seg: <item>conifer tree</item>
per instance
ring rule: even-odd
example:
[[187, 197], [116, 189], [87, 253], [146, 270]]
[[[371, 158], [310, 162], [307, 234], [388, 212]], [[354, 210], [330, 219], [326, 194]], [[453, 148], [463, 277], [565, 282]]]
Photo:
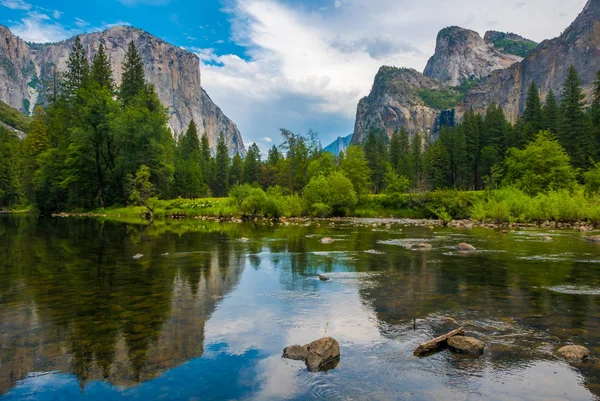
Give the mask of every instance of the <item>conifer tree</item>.
[[422, 137], [420, 133], [416, 133], [412, 139], [411, 146], [410, 145], [411, 157], [410, 155], [411, 166], [412, 180], [418, 190], [424, 190], [423, 171], [423, 159], [422, 161], [423, 146]]
[[399, 168], [401, 157], [401, 142], [400, 135], [399, 131], [395, 131], [390, 139], [389, 148], [389, 162], [393, 169], [397, 172]]
[[218, 140], [215, 164], [215, 174], [213, 192], [214, 196], [219, 197], [226, 197], [229, 189], [229, 165], [230, 161], [224, 135], [221, 133]]
[[550, 131], [552, 133], [556, 135], [557, 133], [559, 117], [559, 109], [556, 97], [553, 91], [550, 90], [547, 95], [545, 101], [542, 111], [543, 119], [542, 130]]
[[104, 46], [100, 43], [97, 53], [93, 59], [92, 63], [90, 77], [91, 75], [91, 81], [97, 83], [100, 87], [104, 87], [108, 89], [111, 93], [114, 92], [114, 83], [112, 75], [112, 69], [108, 58], [105, 52]]
[[25, 195], [28, 200], [33, 203], [35, 202], [35, 183], [34, 185], [35, 174], [39, 167], [38, 157], [48, 148], [48, 140], [46, 130], [46, 114], [45, 109], [41, 106], [37, 106], [34, 110], [33, 121], [30, 126], [26, 136], [22, 143], [23, 163], [22, 170], [22, 184]]
[[65, 95], [69, 99], [73, 99], [78, 90], [86, 86], [89, 78], [89, 66], [85, 52], [79, 36], [76, 36], [75, 43], [69, 55], [67, 62], [67, 70], [64, 75], [64, 80], [63, 85]]
[[206, 184], [212, 188], [214, 179], [214, 172], [212, 160], [212, 153], [210, 145], [208, 136], [205, 131], [201, 137], [200, 152], [200, 164], [202, 172], [203, 177]]
[[448, 188], [450, 185], [451, 176], [450, 163], [450, 156], [446, 148], [442, 142], [438, 140], [429, 146], [424, 155], [424, 164], [425, 176], [431, 189], [441, 189]]
[[466, 141], [467, 157], [471, 178], [469, 181], [469, 187], [472, 189], [477, 190], [482, 187], [481, 163], [481, 151], [483, 147], [482, 131], [483, 121], [481, 115], [477, 114], [471, 109], [464, 115], [463, 128]]
[[200, 197], [205, 193], [201, 167], [201, 158], [200, 143], [195, 122], [192, 120], [187, 129], [178, 142], [175, 160], [175, 173], [174, 177], [175, 185], [175, 191], [177, 195], [190, 198]]
[[542, 128], [542, 123], [543, 119], [541, 102], [536, 84], [532, 81], [527, 94], [525, 109], [522, 116], [523, 130], [522, 138], [524, 143], [526, 143], [533, 139]]
[[229, 177], [230, 188], [231, 187], [242, 184], [244, 181], [244, 160], [237, 151], [232, 160], [232, 162]]
[[374, 192], [379, 193], [384, 189], [384, 178], [387, 168], [387, 150], [385, 142], [384, 133], [377, 132], [371, 130], [364, 144], [364, 152], [371, 171], [371, 184], [372, 182]]
[[129, 104], [131, 101], [138, 93], [144, 89], [145, 83], [145, 76], [140, 54], [133, 41], [129, 44], [123, 65], [123, 72], [119, 95], [122, 103], [125, 105]]
[[561, 145], [566, 149], [572, 160], [573, 166], [577, 168], [584, 168], [590, 165], [590, 157], [596, 156], [595, 148], [595, 144], [589, 118], [586, 114], [583, 100], [584, 96], [581, 86], [581, 82], [574, 66], [570, 66], [564, 85], [560, 110], [560, 118], [558, 128], [558, 135]]
[[248, 149], [244, 163], [244, 182], [251, 184], [254, 183], [261, 183], [261, 179], [260, 175], [261, 171], [261, 161], [260, 150], [254, 142]]

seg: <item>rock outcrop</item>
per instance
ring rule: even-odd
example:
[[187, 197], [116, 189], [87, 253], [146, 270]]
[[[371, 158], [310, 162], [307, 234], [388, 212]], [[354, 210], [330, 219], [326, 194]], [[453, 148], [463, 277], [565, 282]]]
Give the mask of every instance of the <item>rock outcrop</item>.
[[390, 137], [403, 127], [412, 135], [418, 132], [424, 133], [427, 138], [435, 133], [441, 111], [426, 105], [422, 97], [422, 90], [444, 90], [446, 86], [431, 78], [427, 77], [413, 69], [398, 68], [385, 66], [380, 69], [375, 78], [371, 93], [360, 101], [358, 105], [354, 134], [352, 138], [352, 143], [356, 144], [364, 142], [369, 133], [372, 129], [384, 132]]
[[[492, 71], [508, 68], [515, 63], [521, 61], [521, 57], [515, 55], [502, 53], [494, 47], [493, 41], [485, 41], [477, 32], [459, 27], [453, 26], [440, 31], [437, 37], [435, 54], [430, 58], [424, 71], [424, 75], [435, 79], [442, 83], [452, 86], [457, 86], [464, 81], [477, 80], [488, 77]], [[494, 39], [494, 35], [488, 35], [489, 39]]]
[[[220, 131], [225, 135], [230, 152], [245, 154], [242, 137], [236, 125], [223, 114], [201, 87], [200, 63], [196, 55], [166, 42], [144, 31], [128, 26], [118, 26], [104, 31], [80, 35], [81, 41], [91, 61], [99, 45], [103, 43], [110, 60], [115, 81], [120, 84], [122, 73], [122, 65], [129, 42], [134, 41], [141, 54], [147, 80], [155, 85], [159, 97], [168, 110], [170, 127], [176, 136], [182, 134], [192, 119], [208, 134], [210, 143], [214, 150]], [[6, 27], [0, 26], [0, 99], [27, 114], [31, 113], [36, 104], [45, 102], [46, 87], [52, 82], [54, 69], [60, 72], [65, 70], [69, 53], [74, 43], [75, 37], [55, 44], [29, 44], [12, 34]]]
[[589, 0], [585, 7], [576, 19], [559, 37], [544, 41], [540, 44], [522, 61], [506, 69], [493, 72], [492, 76], [482, 81], [479, 85], [468, 92], [464, 100], [459, 106], [457, 112], [462, 113], [472, 107], [477, 112], [482, 113], [490, 103], [494, 102], [500, 105], [511, 122], [516, 122], [518, 115], [524, 111], [527, 89], [534, 81], [539, 89], [542, 100], [552, 89], [560, 101], [563, 85], [569, 68], [572, 64], [577, 69], [588, 101], [591, 99], [595, 76], [600, 67], [600, 0]]

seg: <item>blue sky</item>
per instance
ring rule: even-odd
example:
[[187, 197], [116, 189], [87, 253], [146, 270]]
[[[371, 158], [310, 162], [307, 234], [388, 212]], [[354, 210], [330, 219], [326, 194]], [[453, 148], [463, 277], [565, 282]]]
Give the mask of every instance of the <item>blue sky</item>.
[[514, 32], [538, 41], [559, 35], [583, 8], [587, 0], [260, 0], [106, 0], [100, 1], [0, 0], [0, 22], [26, 40], [38, 42], [57, 41], [81, 33], [107, 28], [114, 25], [129, 24], [145, 30], [171, 43], [196, 53], [201, 58], [202, 84], [211, 97], [238, 126], [246, 143], [257, 142], [263, 151], [279, 140], [279, 127], [303, 133], [310, 128], [319, 133], [324, 146], [337, 137], [352, 134], [357, 102], [370, 91], [374, 76], [381, 65], [411, 67], [421, 71], [434, 50], [437, 31], [447, 26], [457, 25], [476, 30], [481, 34], [490, 29]]

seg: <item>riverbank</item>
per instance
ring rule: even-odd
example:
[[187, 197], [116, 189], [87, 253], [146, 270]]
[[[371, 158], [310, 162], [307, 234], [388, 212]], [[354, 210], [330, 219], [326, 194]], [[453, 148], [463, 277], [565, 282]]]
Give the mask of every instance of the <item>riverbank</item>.
[[[500, 227], [533, 226], [589, 229], [600, 225], [600, 196], [588, 195], [582, 189], [571, 191], [556, 191], [530, 196], [514, 188], [507, 188], [498, 190], [481, 192], [440, 191], [425, 193], [415, 193], [365, 196], [355, 209], [345, 211], [345, 218], [350, 220], [363, 218], [396, 219], [419, 221], [424, 225], [446, 225]], [[194, 219], [241, 222], [246, 220], [276, 222], [281, 218], [290, 222], [318, 221], [323, 218], [330, 219], [329, 215], [311, 215], [303, 207], [301, 200], [297, 196], [279, 197], [265, 197], [256, 198], [219, 198], [159, 200], [154, 199], [147, 202], [153, 211], [151, 218], [177, 220]], [[149, 219], [148, 209], [143, 206], [127, 206], [54, 214], [61, 217], [94, 217], [118, 219]]]

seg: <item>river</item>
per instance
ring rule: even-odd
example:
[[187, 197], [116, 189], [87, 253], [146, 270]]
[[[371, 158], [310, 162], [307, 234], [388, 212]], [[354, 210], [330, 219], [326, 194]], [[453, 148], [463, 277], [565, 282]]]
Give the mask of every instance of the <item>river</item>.
[[[571, 230], [519, 229], [506, 233], [485, 228], [463, 229], [417, 227], [409, 224], [380, 225], [373, 221], [286, 225], [217, 223], [192, 220], [177, 222], [116, 222], [87, 218], [39, 218], [34, 216], [0, 215], [0, 400], [11, 400], [328, 400], [594, 400], [600, 393], [600, 366], [597, 358], [573, 366], [556, 356], [555, 350], [566, 344], [584, 345], [600, 357], [600, 247], [586, 242], [585, 235]], [[283, 347], [305, 343], [329, 335], [340, 341], [341, 359], [335, 370], [309, 373], [302, 362], [281, 359]], [[423, 359], [411, 355], [418, 344], [457, 327], [457, 323], [488, 345], [482, 357], [464, 357], [445, 350]], [[478, 251], [466, 254], [454, 250], [460, 241], [474, 245]], [[431, 250], [405, 249], [405, 244], [431, 243]], [[320, 243], [325, 236], [335, 239], [332, 244]], [[321, 282], [316, 274], [325, 274], [330, 280]]]

